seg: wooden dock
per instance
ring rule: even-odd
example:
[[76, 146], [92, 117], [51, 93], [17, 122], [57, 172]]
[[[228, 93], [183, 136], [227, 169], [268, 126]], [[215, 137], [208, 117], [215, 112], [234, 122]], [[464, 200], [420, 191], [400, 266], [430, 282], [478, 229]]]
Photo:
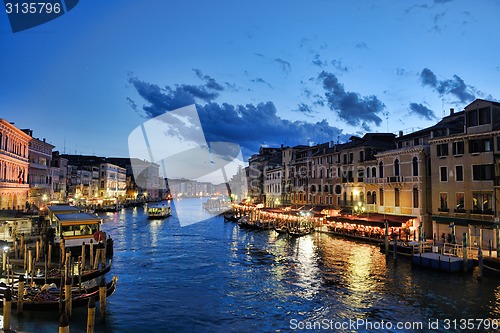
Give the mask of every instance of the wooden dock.
[[[412, 264], [418, 266], [434, 269], [442, 271], [453, 272], [459, 272], [464, 271], [464, 262], [463, 258], [455, 256], [442, 254], [440, 253], [426, 252], [424, 253], [419, 253], [412, 256]], [[471, 258], [467, 262], [467, 271], [472, 270], [474, 262]]]

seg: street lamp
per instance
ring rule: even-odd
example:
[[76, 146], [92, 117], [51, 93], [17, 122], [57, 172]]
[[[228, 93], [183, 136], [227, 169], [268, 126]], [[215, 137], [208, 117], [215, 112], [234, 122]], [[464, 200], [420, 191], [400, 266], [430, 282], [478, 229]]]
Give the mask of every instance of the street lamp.
[[354, 210], [357, 215], [361, 214], [365, 212], [365, 208], [362, 202], [358, 202], [357, 205], [354, 206]]

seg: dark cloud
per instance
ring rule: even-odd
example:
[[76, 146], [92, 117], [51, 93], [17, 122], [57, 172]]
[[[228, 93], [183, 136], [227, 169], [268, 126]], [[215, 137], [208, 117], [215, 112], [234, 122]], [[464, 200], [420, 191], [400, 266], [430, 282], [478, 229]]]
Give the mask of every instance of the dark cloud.
[[336, 112], [340, 119], [346, 121], [349, 125], [356, 126], [361, 126], [366, 130], [370, 129], [369, 125], [374, 124], [379, 126], [383, 120], [377, 115], [385, 109], [385, 105], [375, 96], [362, 97], [358, 93], [345, 91], [343, 84], [340, 83], [334, 74], [323, 71], [319, 76], [320, 79], [325, 90], [325, 95], [329, 108]]
[[270, 83], [269, 83], [262, 78], [257, 78], [250, 80], [251, 82], [264, 84], [268, 86], [269, 88], [273, 88]]
[[[177, 85], [173, 88], [169, 86], [162, 88], [158, 85], [142, 81], [131, 75], [129, 81], [146, 103], [141, 108], [147, 118], [153, 118], [169, 111], [192, 104], [196, 105], [206, 140], [210, 142], [220, 141], [237, 143], [241, 145], [245, 154], [256, 153], [263, 142], [271, 146], [278, 146], [283, 143], [289, 145], [302, 144], [310, 140], [317, 140], [327, 135], [326, 140], [339, 136], [345, 137], [341, 129], [329, 125], [326, 119], [316, 123], [301, 121], [291, 121], [280, 117], [273, 102], [241, 105], [233, 105], [226, 103], [220, 104], [210, 100], [206, 100], [199, 97], [199, 90], [214, 91], [206, 86], [196, 86], [199, 89], [193, 89], [194, 86], [185, 84]], [[135, 111], [139, 110], [137, 105], [132, 99], [127, 98], [128, 103]]]
[[288, 62], [280, 58], [275, 58], [274, 61], [281, 65], [282, 70], [286, 73], [290, 73], [291, 69], [291, 64]]
[[418, 116], [427, 120], [433, 120], [437, 119], [437, 118], [434, 112], [423, 105], [421, 104], [414, 103], [410, 103], [409, 108], [411, 114], [415, 114]]
[[420, 75], [420, 79], [423, 86], [428, 86], [432, 88], [441, 95], [452, 95], [459, 99], [460, 103], [467, 103], [473, 101], [475, 98], [474, 94], [470, 93], [476, 91], [474, 87], [465, 84], [465, 83], [458, 75], [453, 75], [453, 79], [442, 80], [438, 80], [435, 74], [429, 69], [425, 68]]
[[217, 91], [222, 91], [224, 90], [223, 86], [216, 82], [215, 79], [214, 79], [208, 75], [203, 75], [203, 73], [198, 69], [193, 69], [197, 77], [206, 82], [206, 87]]
[[300, 103], [297, 108], [297, 109], [292, 110], [292, 111], [301, 113], [307, 116], [312, 116], [312, 114], [317, 113], [317, 112], [312, 109], [312, 107], [304, 103]]

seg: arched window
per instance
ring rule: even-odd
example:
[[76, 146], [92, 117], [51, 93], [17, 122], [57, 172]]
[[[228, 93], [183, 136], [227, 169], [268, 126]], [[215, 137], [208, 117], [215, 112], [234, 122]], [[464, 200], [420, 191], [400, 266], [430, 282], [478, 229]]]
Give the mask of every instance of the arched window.
[[311, 190], [309, 190], [313, 193], [316, 192], [316, 187], [313, 183], [313, 185], [311, 185]]
[[383, 167], [383, 163], [382, 160], [379, 164], [379, 178], [383, 178], [384, 176]]
[[328, 185], [324, 185], [324, 193], [329, 193], [329, 186]]
[[370, 167], [367, 167], [366, 172], [366, 177], [369, 178], [371, 177], [370, 171]]
[[412, 162], [413, 177], [414, 176], [418, 176], [419, 175], [418, 168], [418, 161], [417, 157], [413, 157]]
[[400, 174], [400, 164], [399, 159], [396, 159], [394, 162], [394, 174], [395, 176], [399, 176]]
[[372, 167], [372, 177], [376, 177], [376, 167]]
[[375, 191], [373, 191], [372, 198], [372, 203], [375, 204], [377, 203], [376, 198], [377, 195]]

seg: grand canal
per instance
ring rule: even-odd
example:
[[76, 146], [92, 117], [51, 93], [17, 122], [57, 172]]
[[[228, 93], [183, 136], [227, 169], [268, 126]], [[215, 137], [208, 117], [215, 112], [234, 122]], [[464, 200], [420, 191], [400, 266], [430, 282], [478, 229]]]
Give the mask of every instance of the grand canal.
[[[101, 214], [104, 219], [103, 229], [111, 235], [115, 242], [115, 253], [112, 271], [107, 276], [115, 275], [119, 276], [117, 292], [108, 300], [108, 316], [105, 324], [96, 319], [96, 332], [286, 332], [319, 322], [335, 331], [378, 331], [364, 326], [341, 328], [338, 324], [364, 320], [375, 325], [382, 323], [422, 323], [422, 331], [430, 331], [429, 325], [438, 321], [440, 331], [446, 331], [445, 323], [449, 324], [449, 331], [461, 331], [459, 324], [461, 319], [500, 319], [500, 283], [490, 277], [477, 282], [476, 274], [454, 275], [412, 268], [408, 260], [401, 258], [395, 263], [381, 254], [376, 246], [342, 239], [319, 233], [296, 239], [288, 239], [271, 231], [249, 231], [240, 229], [236, 224], [225, 223], [222, 217], [213, 217], [203, 222], [181, 227], [175, 213], [176, 208], [188, 209], [194, 220], [204, 217], [199, 199], [187, 199], [173, 203], [174, 216], [161, 220], [148, 220], [144, 208], [128, 208], [116, 213]], [[57, 314], [25, 314], [22, 318], [12, 317], [13, 327], [20, 331], [37, 332], [57, 332]], [[85, 332], [86, 309], [77, 309], [70, 325], [71, 332]], [[380, 332], [401, 331], [395, 327], [382, 329], [379, 325]]]

